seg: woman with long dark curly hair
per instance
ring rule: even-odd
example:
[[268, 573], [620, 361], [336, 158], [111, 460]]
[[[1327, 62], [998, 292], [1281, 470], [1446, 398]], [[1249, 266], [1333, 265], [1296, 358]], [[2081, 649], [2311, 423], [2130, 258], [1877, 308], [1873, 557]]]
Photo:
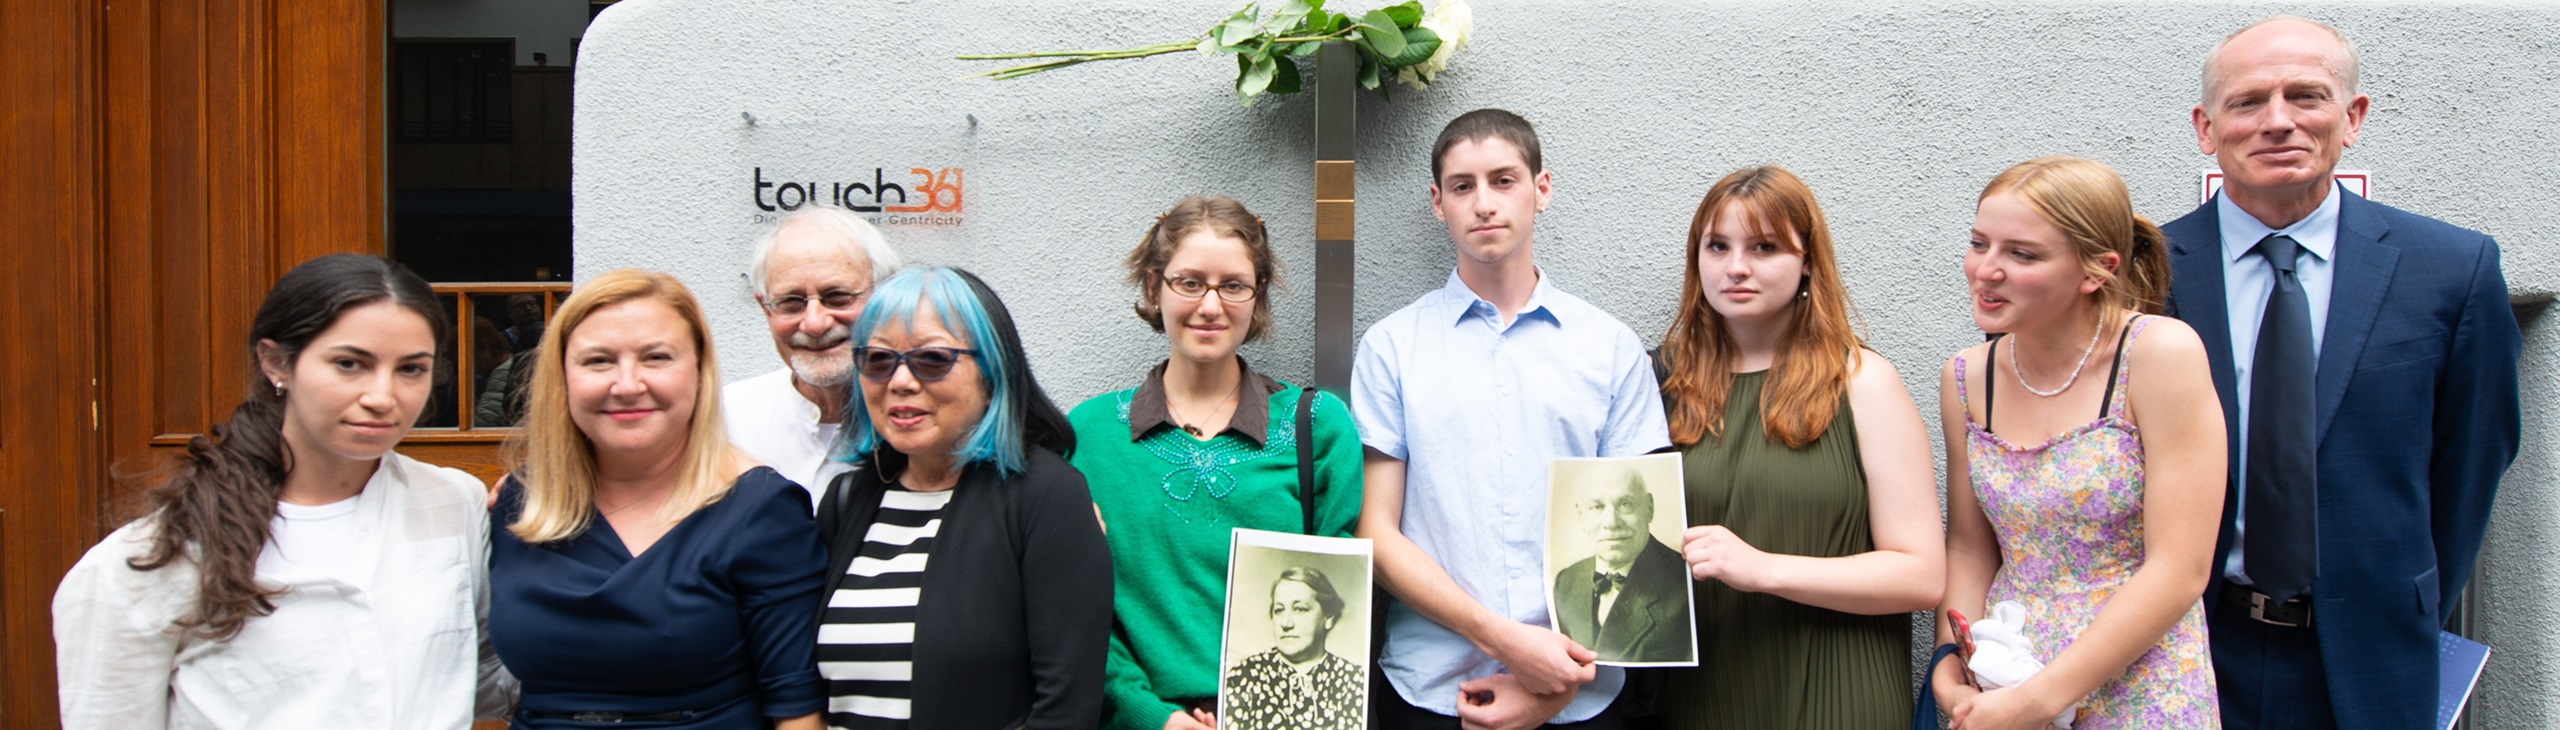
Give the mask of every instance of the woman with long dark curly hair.
[[144, 494], [146, 513], [93, 547], [61, 582], [53, 606], [62, 717], [65, 728], [326, 727], [463, 728], [479, 717], [498, 717], [515, 691], [483, 637], [486, 606], [484, 487], [462, 471], [425, 464], [393, 452], [448, 371], [441, 360], [450, 325], [428, 285], [406, 269], [379, 257], [343, 254], [306, 261], [280, 278], [257, 311], [248, 339], [258, 378], [228, 421], [191, 440], [172, 477]]

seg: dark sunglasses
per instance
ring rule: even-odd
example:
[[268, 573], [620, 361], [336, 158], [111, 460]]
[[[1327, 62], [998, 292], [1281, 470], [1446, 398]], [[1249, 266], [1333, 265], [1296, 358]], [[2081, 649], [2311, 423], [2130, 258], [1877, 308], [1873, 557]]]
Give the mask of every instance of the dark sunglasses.
[[886, 348], [864, 346], [856, 348], [853, 354], [861, 376], [865, 379], [877, 382], [887, 382], [902, 365], [919, 381], [928, 382], [937, 381], [948, 375], [957, 364], [961, 355], [977, 356], [977, 350], [945, 347], [922, 347], [902, 352]]

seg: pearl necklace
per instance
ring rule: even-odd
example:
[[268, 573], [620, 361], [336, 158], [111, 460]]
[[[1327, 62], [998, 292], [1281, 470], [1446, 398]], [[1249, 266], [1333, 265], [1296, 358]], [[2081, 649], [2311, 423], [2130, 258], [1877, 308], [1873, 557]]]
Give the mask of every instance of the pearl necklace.
[[2020, 385], [2033, 394], [2043, 397], [2053, 397], [2065, 392], [2074, 384], [2093, 353], [2105, 328], [2103, 319], [2093, 333], [2092, 337], [2079, 360], [2075, 365], [2066, 381], [2060, 386], [2050, 391], [2041, 390], [2029, 383], [2018, 360], [2018, 350], [2023, 348], [2013, 346], [2011, 354], [2012, 368]]

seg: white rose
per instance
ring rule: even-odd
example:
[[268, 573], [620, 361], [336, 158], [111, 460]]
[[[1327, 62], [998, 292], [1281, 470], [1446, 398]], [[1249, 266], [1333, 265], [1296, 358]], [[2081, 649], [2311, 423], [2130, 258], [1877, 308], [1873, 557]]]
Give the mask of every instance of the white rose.
[[1416, 64], [1397, 69], [1396, 80], [1418, 90], [1426, 88], [1432, 82], [1435, 74], [1446, 69], [1448, 59], [1467, 44], [1472, 33], [1472, 10], [1464, 0], [1441, 0], [1418, 25], [1432, 31], [1440, 38], [1440, 45], [1428, 58]]

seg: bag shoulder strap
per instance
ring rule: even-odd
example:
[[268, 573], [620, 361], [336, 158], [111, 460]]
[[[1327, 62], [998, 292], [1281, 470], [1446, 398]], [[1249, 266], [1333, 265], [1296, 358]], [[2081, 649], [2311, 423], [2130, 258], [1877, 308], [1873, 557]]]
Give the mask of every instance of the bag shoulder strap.
[[1931, 685], [1937, 665], [1942, 661], [1957, 654], [1958, 647], [1951, 643], [1936, 647], [1921, 676], [1923, 680], [1916, 694], [1914, 711], [1911, 720], [1911, 727], [1915, 730], [1937, 730], [1941, 714]]
[[1295, 430], [1299, 485], [1298, 494], [1302, 509], [1302, 532], [1308, 535], [1316, 535], [1316, 522], [1314, 458], [1314, 447], [1311, 430], [1312, 409], [1318, 390], [1302, 387], [1295, 412]]

